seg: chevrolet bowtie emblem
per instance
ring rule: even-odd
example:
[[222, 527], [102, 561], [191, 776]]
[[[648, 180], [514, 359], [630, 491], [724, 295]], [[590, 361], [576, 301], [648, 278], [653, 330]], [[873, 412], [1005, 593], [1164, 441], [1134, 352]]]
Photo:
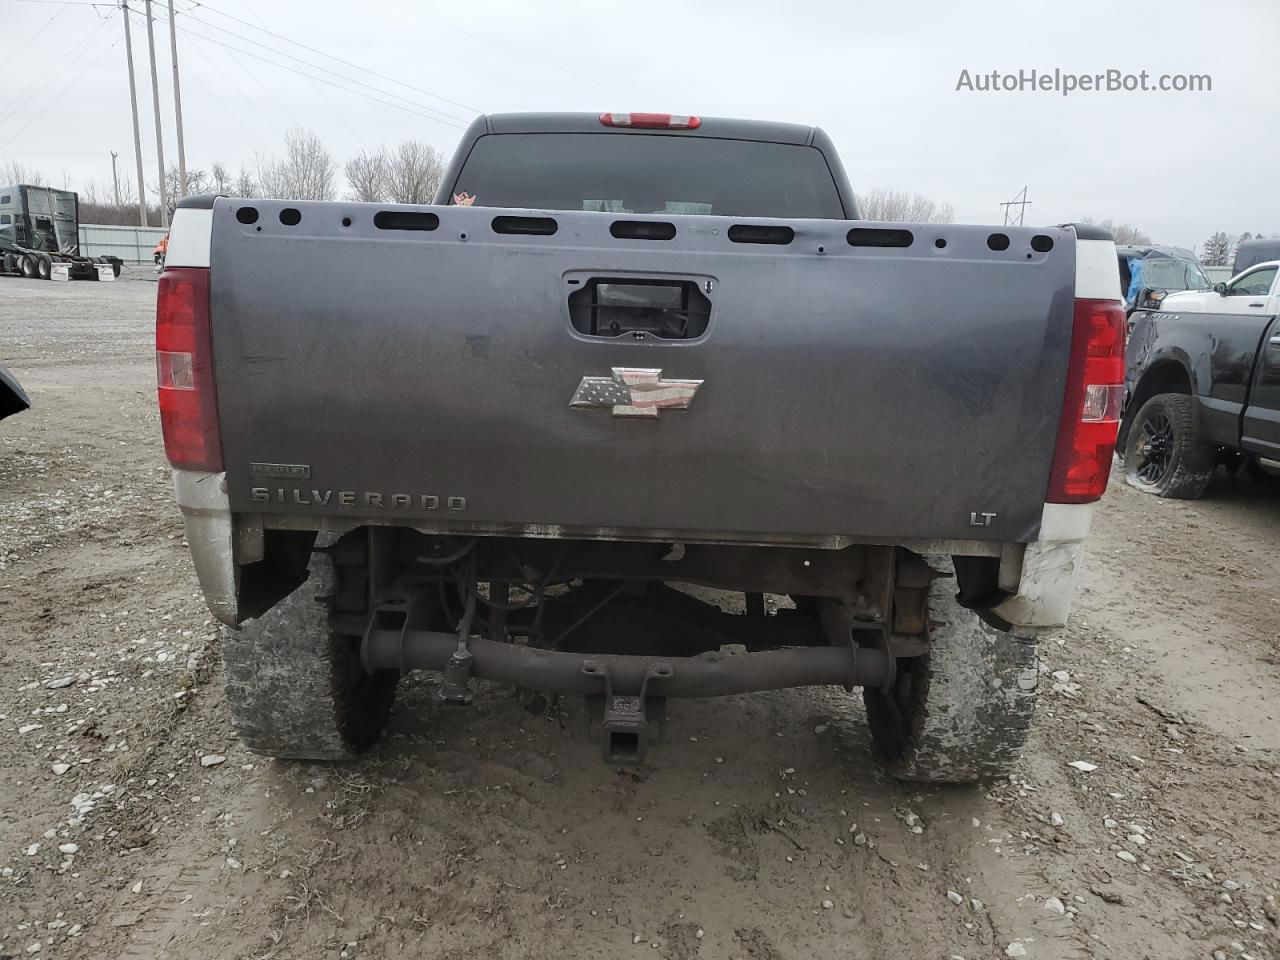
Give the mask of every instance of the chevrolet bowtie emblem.
[[657, 418], [662, 409], [688, 409], [703, 380], [662, 379], [660, 369], [613, 367], [610, 377], [583, 377], [576, 390], [570, 404], [572, 408], [610, 407], [614, 417], [634, 417]]

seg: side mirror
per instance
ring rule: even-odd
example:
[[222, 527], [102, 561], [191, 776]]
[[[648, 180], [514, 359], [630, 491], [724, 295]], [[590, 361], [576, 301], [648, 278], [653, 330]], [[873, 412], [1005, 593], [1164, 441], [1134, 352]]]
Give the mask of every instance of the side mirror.
[[1223, 282], [1218, 282], [1213, 285], [1213, 291], [1220, 295], [1225, 296], [1226, 294], [1226, 284]]

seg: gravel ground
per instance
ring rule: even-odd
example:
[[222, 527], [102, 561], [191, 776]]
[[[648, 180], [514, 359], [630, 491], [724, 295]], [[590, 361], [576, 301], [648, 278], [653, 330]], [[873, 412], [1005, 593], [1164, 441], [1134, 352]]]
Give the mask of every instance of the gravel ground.
[[484, 690], [469, 710], [434, 712], [426, 678], [406, 682], [384, 743], [361, 763], [341, 767], [263, 761], [235, 742], [224, 714], [217, 633], [199, 597], [169, 487], [154, 404], [150, 322], [155, 278], [139, 276], [113, 284], [52, 284], [0, 278], [0, 356], [30, 391], [35, 407], [0, 427], [0, 958], [404, 957], [923, 958], [1280, 958], [1280, 802], [1278, 499], [1273, 491], [1222, 476], [1203, 502], [1157, 501], [1115, 483], [1101, 508], [1073, 624], [1043, 647], [1043, 700], [1031, 746], [1014, 779], [987, 789], [913, 789], [884, 780], [867, 761], [867, 734], [859, 702], [838, 692], [793, 692], [672, 705], [672, 737], [642, 770], [608, 769], [568, 725], [528, 714], [498, 689]]

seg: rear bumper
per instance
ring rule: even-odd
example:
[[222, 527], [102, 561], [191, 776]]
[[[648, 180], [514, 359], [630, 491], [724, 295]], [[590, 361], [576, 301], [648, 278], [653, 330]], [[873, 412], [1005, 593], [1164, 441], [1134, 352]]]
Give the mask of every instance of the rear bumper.
[[[1010, 595], [992, 611], [1013, 627], [1047, 629], [1064, 626], [1070, 611], [1084, 544], [1092, 522], [1093, 504], [1045, 504], [1039, 540], [1003, 552], [1000, 587]], [[240, 622], [240, 580], [236, 549], [236, 522], [229, 503], [225, 474], [173, 470], [175, 494], [185, 522], [187, 537], [196, 573], [208, 607], [218, 620], [233, 627]], [[931, 542], [922, 553], [948, 553], [947, 547], [964, 549], [960, 543]], [[845, 538], [831, 538], [843, 546]], [[999, 545], [981, 544], [984, 549]]]

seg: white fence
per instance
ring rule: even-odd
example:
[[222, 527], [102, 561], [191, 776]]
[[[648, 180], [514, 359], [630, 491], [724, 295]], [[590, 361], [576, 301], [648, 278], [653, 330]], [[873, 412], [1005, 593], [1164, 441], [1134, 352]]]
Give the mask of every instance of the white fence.
[[115, 256], [126, 262], [139, 263], [150, 263], [153, 258], [152, 252], [154, 247], [167, 232], [163, 227], [143, 227], [122, 225], [80, 224], [79, 229], [80, 255], [85, 256]]

